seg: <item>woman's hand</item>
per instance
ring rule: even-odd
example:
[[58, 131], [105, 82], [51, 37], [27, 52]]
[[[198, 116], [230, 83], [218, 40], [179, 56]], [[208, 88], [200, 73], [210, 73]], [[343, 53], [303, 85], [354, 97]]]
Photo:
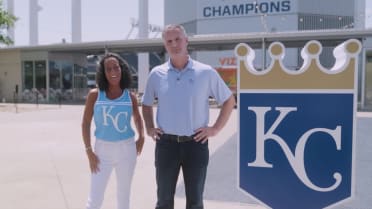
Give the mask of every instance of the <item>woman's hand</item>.
[[142, 151], [144, 143], [144, 136], [140, 136], [136, 141], [136, 145], [137, 155], [140, 155]]
[[94, 150], [89, 149], [88, 151], [87, 149], [87, 153], [89, 162], [90, 169], [92, 173], [96, 173], [99, 172], [99, 168], [98, 166], [100, 162], [98, 157], [97, 156], [93, 151]]

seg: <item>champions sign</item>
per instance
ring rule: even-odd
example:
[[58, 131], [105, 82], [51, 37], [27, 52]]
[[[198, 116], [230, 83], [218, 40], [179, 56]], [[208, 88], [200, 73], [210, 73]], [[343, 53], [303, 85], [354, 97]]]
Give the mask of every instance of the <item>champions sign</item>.
[[282, 43], [276, 42], [272, 43], [269, 48], [269, 53], [272, 59], [271, 64], [266, 70], [258, 71], [253, 68], [254, 51], [247, 44], [240, 44], [236, 46], [235, 51], [238, 62], [239, 134], [239, 187], [260, 202], [269, 208], [304, 209], [324, 208], [335, 205], [353, 196], [353, 180], [355, 128], [356, 120], [357, 79], [356, 72], [361, 45], [359, 41], [351, 39], [336, 47], [334, 51], [336, 62], [332, 69], [325, 69], [319, 62], [319, 56], [322, 50], [321, 44], [317, 41], [309, 41], [301, 52], [305, 64], [297, 71], [289, 70], [282, 65], [285, 49]]
[[218, 1], [214, 0], [203, 0], [198, 2], [198, 18], [201, 19], [206, 18], [229, 17], [236, 17], [257, 15], [266, 14], [280, 14], [292, 12], [292, 8], [294, 3], [289, 0], [268, 0], [258, 1], [250, 0], [252, 1], [243, 0], [245, 1], [229, 0], [222, 0]]

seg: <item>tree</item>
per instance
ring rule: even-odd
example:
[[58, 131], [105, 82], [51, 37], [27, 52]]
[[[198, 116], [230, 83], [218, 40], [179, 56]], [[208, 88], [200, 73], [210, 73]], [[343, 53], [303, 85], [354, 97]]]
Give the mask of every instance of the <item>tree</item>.
[[5, 10], [3, 8], [2, 0], [0, 0], [0, 44], [4, 44], [8, 45], [13, 44], [13, 40], [8, 36], [6, 34], [6, 30], [4, 30], [14, 26], [14, 24], [17, 19], [16, 17]]

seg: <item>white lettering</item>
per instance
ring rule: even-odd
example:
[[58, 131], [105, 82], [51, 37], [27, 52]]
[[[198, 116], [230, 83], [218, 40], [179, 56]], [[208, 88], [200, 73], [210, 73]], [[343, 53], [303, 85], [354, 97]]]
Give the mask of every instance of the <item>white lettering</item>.
[[103, 116], [104, 122], [103, 120], [103, 125], [107, 126], [109, 125], [107, 120], [110, 119], [112, 120], [113, 125], [118, 132], [122, 133], [126, 131], [127, 130], [127, 126], [125, 124], [124, 127], [120, 129], [119, 124], [119, 119], [122, 114], [126, 119], [128, 117], [128, 113], [126, 112], [118, 112], [115, 116], [115, 117], [112, 115], [110, 113], [113, 108], [111, 105], [107, 111], [107, 106], [103, 106]]
[[277, 13], [286, 13], [291, 11], [291, 1], [285, 0], [283, 1], [269, 1], [248, 3], [224, 5], [208, 6], [203, 7], [202, 12], [203, 17], [207, 18], [210, 17], [239, 16], [254, 15], [260, 14]]
[[331, 191], [338, 187], [342, 180], [341, 174], [336, 172], [333, 176], [335, 180], [335, 182], [332, 186], [328, 187], [320, 187], [312, 183], [308, 177], [306, 171], [304, 161], [304, 156], [306, 144], [309, 138], [313, 133], [320, 132], [326, 133], [330, 135], [335, 142], [337, 151], [341, 149], [341, 126], [337, 126], [334, 130], [323, 128], [317, 128], [311, 129], [304, 133], [300, 138], [296, 146], [295, 150], [295, 154], [293, 154], [283, 138], [274, 133], [274, 132], [278, 126], [289, 113], [297, 111], [297, 107], [276, 107], [275, 110], [279, 111], [279, 115], [271, 126], [265, 134], [265, 116], [267, 112], [271, 110], [271, 107], [248, 107], [248, 109], [254, 112], [256, 116], [256, 159], [252, 162], [247, 164], [248, 166], [259, 167], [272, 168], [273, 165], [265, 161], [265, 147], [264, 145], [266, 140], [273, 140], [279, 144], [282, 149], [292, 168], [301, 181], [308, 187], [314, 190], [324, 192]]

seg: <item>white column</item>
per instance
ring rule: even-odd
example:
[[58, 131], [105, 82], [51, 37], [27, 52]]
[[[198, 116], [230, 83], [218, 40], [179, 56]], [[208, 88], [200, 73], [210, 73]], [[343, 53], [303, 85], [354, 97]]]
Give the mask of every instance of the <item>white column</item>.
[[29, 11], [29, 44], [32, 45], [37, 45], [38, 43], [38, 12], [41, 11], [42, 8], [38, 5], [38, 0], [30, 0]]
[[[7, 0], [7, 10], [9, 14], [14, 15], [14, 1], [12, 0]], [[10, 39], [14, 41], [13, 42], [15, 41], [14, 26], [7, 29], [7, 34]]]
[[81, 8], [81, 0], [71, 0], [71, 39], [72, 43], [78, 43], [82, 41], [82, 32], [81, 34], [82, 27]]
[[[146, 85], [146, 81], [148, 76], [149, 70], [149, 54], [147, 51], [146, 53], [140, 52], [142, 53], [138, 53], [138, 92], [140, 95], [143, 94]], [[148, 37], [148, 0], [139, 0], [139, 29], [138, 38], [143, 39], [147, 39]]]

